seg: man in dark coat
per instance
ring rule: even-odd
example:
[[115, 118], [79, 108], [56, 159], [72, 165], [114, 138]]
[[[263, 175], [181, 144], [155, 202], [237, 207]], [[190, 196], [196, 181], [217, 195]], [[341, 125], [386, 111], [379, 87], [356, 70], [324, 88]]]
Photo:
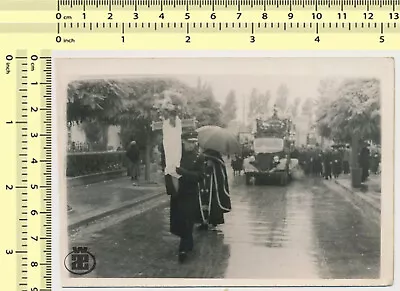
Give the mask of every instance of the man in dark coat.
[[308, 175], [312, 175], [313, 169], [313, 150], [309, 148], [307, 148], [305, 154], [305, 174]]
[[360, 166], [362, 169], [362, 176], [361, 181], [364, 182], [365, 182], [369, 175], [370, 157], [370, 152], [368, 148], [368, 144], [365, 144], [362, 148], [359, 157], [359, 162]]
[[378, 174], [380, 160], [381, 160], [380, 154], [377, 150], [371, 157], [371, 172], [375, 174]]
[[350, 162], [351, 154], [350, 147], [351, 146], [347, 145], [346, 146], [343, 153], [343, 170], [344, 174], [349, 174], [350, 172]]
[[324, 154], [323, 156], [324, 172], [324, 176], [326, 180], [331, 179], [332, 177], [332, 155], [331, 151], [327, 149]]
[[[182, 145], [182, 156], [179, 169], [177, 167], [176, 172], [180, 175], [178, 191], [176, 191], [171, 180], [166, 177], [165, 181], [166, 183], [167, 194], [171, 196], [170, 203], [170, 231], [171, 233], [180, 237], [179, 252], [179, 262], [183, 262], [186, 260], [188, 253], [193, 250], [193, 229], [198, 202], [198, 184], [203, 176], [203, 168], [204, 162], [198, 154], [196, 150], [196, 141], [192, 138], [192, 134], [188, 134], [184, 133], [182, 136], [183, 147]], [[164, 160], [162, 164], [166, 164]]]
[[314, 151], [312, 166], [313, 171], [313, 175], [319, 177], [322, 175], [322, 154], [321, 152], [317, 147]]
[[342, 161], [340, 153], [338, 150], [339, 149], [334, 148], [332, 152], [332, 168], [333, 176], [337, 179], [339, 176], [341, 172], [341, 167]]
[[[139, 176], [140, 170], [140, 153], [139, 148], [136, 142], [132, 140], [129, 144], [127, 148], [126, 154], [129, 160], [128, 171], [132, 181], [133, 181], [137, 181]], [[136, 183], [134, 182], [134, 186]]]
[[220, 153], [216, 151], [207, 149], [203, 153], [205, 168], [205, 176], [200, 184], [199, 207], [200, 216], [198, 220], [201, 224], [198, 230], [207, 230], [211, 224], [214, 227], [220, 224], [224, 224], [224, 214], [231, 211], [231, 203], [229, 191], [228, 178], [225, 164]]

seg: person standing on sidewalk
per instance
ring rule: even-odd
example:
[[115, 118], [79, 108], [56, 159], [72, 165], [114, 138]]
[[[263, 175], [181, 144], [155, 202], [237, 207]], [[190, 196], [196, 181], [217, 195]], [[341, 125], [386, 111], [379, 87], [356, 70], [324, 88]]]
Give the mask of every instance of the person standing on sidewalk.
[[361, 150], [359, 157], [359, 164], [362, 169], [362, 176], [361, 181], [364, 182], [366, 181], [369, 175], [370, 159], [370, 153], [367, 142], [365, 143]]
[[345, 150], [344, 148], [343, 159], [343, 169], [344, 174], [349, 174], [350, 172], [350, 154], [351, 154], [350, 150], [350, 146], [348, 145], [347, 144]]
[[[176, 190], [171, 179], [165, 179], [167, 194], [171, 196], [170, 201], [170, 232], [180, 238], [179, 249], [179, 262], [183, 263], [187, 258], [188, 254], [192, 251], [194, 246], [193, 237], [193, 230], [198, 198], [198, 184], [203, 176], [203, 161], [196, 149], [196, 140], [194, 137], [195, 133], [184, 133], [182, 136], [182, 155], [179, 167], [176, 168], [176, 172], [181, 176], [178, 181], [180, 186]], [[165, 155], [162, 155], [163, 159], [162, 163], [165, 168]]]
[[332, 152], [332, 170], [334, 178], [338, 179], [341, 172], [341, 166], [342, 162], [339, 150], [336, 148], [334, 148]]
[[324, 168], [324, 177], [326, 180], [331, 179], [332, 179], [332, 154], [330, 150], [328, 149], [327, 148], [324, 154], [323, 160]]
[[133, 185], [137, 185], [136, 182], [138, 181], [140, 168], [140, 152], [137, 144], [136, 141], [132, 140], [129, 145], [128, 145], [126, 154], [129, 160], [129, 167], [128, 165], [129, 173], [130, 177], [131, 175], [131, 180], [133, 181]]
[[376, 175], [377, 173], [378, 175], [379, 167], [380, 159], [381, 159], [380, 155], [377, 149], [372, 155], [371, 158], [371, 172]]

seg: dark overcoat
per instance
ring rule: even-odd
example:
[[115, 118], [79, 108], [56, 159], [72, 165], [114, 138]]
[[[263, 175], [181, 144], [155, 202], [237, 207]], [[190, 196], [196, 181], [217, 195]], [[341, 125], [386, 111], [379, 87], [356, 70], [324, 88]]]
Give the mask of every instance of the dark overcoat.
[[364, 182], [369, 175], [369, 171], [370, 163], [369, 158], [370, 160], [370, 152], [368, 148], [367, 147], [363, 147], [361, 150], [359, 158], [359, 163], [362, 169], [362, 182]]
[[317, 175], [321, 175], [322, 169], [322, 155], [321, 151], [317, 150], [316, 149], [313, 155], [313, 160], [312, 164], [313, 164], [312, 168], [313, 170], [313, 174]]
[[342, 169], [342, 159], [341, 155], [339, 151], [336, 151], [332, 153], [332, 171], [334, 175], [339, 175], [341, 173]]
[[[182, 151], [181, 167], [176, 170], [178, 174], [182, 175], [179, 181], [179, 190], [171, 195], [170, 204], [170, 232], [173, 234], [181, 237], [192, 231], [197, 209], [198, 209], [198, 194], [199, 188], [198, 184], [203, 176], [203, 167], [204, 163], [201, 157], [195, 152]], [[172, 181], [166, 178], [167, 194], [171, 194], [168, 190], [171, 186]]]
[[135, 163], [139, 161], [140, 155], [139, 148], [137, 144], [134, 144], [130, 143], [127, 147], [127, 149], [126, 154], [129, 159], [132, 163]]
[[332, 153], [330, 151], [326, 151], [323, 155], [324, 173], [325, 178], [332, 175]]

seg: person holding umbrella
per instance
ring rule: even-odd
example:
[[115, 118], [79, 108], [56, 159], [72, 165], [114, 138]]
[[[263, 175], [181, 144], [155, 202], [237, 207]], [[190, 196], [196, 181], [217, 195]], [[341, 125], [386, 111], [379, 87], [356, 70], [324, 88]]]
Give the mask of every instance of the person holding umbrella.
[[198, 222], [200, 222], [199, 230], [205, 230], [209, 229], [209, 225], [216, 227], [217, 225], [224, 224], [224, 214], [232, 211], [227, 172], [225, 163], [221, 154], [234, 154], [240, 152], [240, 146], [235, 137], [226, 130], [216, 126], [205, 126], [198, 129], [198, 141], [200, 146], [203, 150], [203, 155], [205, 170], [205, 178], [200, 182], [199, 205], [199, 210], [200, 216]]

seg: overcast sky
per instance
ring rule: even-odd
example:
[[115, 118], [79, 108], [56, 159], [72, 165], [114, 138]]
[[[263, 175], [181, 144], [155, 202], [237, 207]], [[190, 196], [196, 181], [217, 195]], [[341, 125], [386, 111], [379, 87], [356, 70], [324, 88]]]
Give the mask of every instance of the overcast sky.
[[[379, 77], [386, 87], [392, 83], [394, 72], [394, 64], [393, 59], [387, 58], [276, 58], [234, 58], [230, 57], [218, 58], [108, 58], [92, 57], [94, 58], [55, 58], [55, 64], [57, 96], [66, 101], [66, 89], [69, 82], [74, 80], [106, 78], [110, 79], [152, 77], [175, 77], [189, 85], [196, 86], [198, 77], [212, 86], [215, 98], [223, 104], [229, 91], [234, 90], [237, 97], [238, 108], [237, 117], [242, 120], [243, 115], [243, 103], [248, 107], [248, 98], [253, 88], [263, 93], [269, 90], [274, 101], [278, 87], [282, 84], [287, 84], [289, 99], [299, 97], [304, 100], [309, 97], [318, 98], [317, 90], [321, 79], [336, 77], [348, 77], [352, 78], [367, 77]], [[388, 88], [389, 92], [393, 92], [393, 88]]]
[[[176, 78], [188, 84], [189, 85], [196, 86], [198, 78], [200, 77], [203, 82], [209, 83], [212, 87], [216, 99], [223, 104], [228, 93], [231, 89], [235, 91], [238, 105], [237, 119], [242, 120], [243, 114], [243, 106], [245, 103], [245, 113], [247, 118], [247, 112], [249, 97], [253, 88], [264, 94], [265, 92], [269, 90], [273, 99], [276, 98], [278, 87], [282, 84], [286, 84], [288, 88], [289, 101], [299, 97], [303, 100], [309, 97], [314, 98], [318, 97], [317, 89], [320, 81], [320, 77], [314, 76], [300, 76], [294, 77], [290, 76], [266, 75], [240, 75], [218, 76], [203, 75], [199, 76], [193, 75], [189, 76], [186, 76], [176, 76]], [[270, 105], [273, 105], [272, 101], [270, 101]]]

